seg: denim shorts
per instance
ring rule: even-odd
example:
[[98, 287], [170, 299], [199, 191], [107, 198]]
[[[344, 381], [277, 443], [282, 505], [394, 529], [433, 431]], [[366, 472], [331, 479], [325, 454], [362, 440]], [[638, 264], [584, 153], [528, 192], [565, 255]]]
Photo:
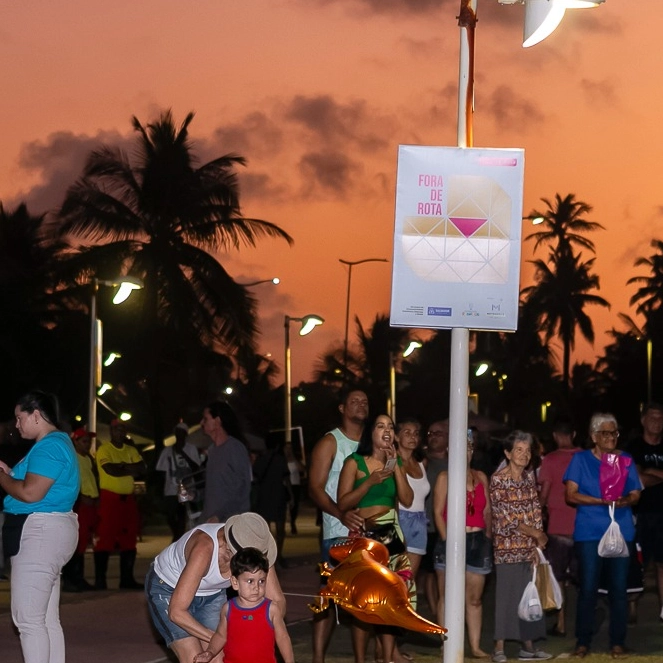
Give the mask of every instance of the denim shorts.
[[426, 554], [427, 534], [427, 518], [424, 511], [419, 512], [415, 512], [399, 509], [399, 522], [404, 535], [407, 552], [422, 555]]
[[[466, 572], [474, 573], [482, 575], [486, 575], [490, 573], [492, 569], [492, 541], [486, 537], [485, 530], [478, 530], [480, 531], [466, 533]], [[438, 539], [435, 548], [434, 556], [435, 558], [434, 566], [436, 570], [444, 571], [446, 567], [446, 541]]]
[[[174, 588], [163, 581], [155, 572], [152, 566], [148, 572], [145, 585], [145, 590], [149, 612], [154, 625], [169, 647], [175, 641], [194, 636], [172, 622], [168, 615], [168, 611]], [[216, 594], [205, 596], [195, 596], [187, 611], [200, 623], [214, 632], [217, 628], [220, 618], [221, 609], [226, 602], [226, 591], [223, 589]]]

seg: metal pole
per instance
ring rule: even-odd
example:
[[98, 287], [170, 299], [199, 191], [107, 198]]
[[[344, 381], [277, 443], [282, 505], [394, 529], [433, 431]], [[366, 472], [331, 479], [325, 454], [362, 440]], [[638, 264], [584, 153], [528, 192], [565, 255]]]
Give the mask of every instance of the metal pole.
[[393, 352], [389, 351], [389, 365], [390, 387], [390, 397], [388, 407], [392, 421], [396, 423], [396, 375], [394, 357]]
[[88, 432], [96, 433], [96, 400], [97, 378], [97, 365], [99, 352], [98, 345], [97, 304], [97, 293], [99, 285], [98, 281], [95, 277], [91, 282], [92, 290], [90, 305], [90, 351], [89, 368], [88, 391], [88, 409], [87, 426]]
[[[445, 595], [445, 626], [448, 630], [443, 656], [444, 663], [460, 663], [464, 660], [465, 606], [465, 534], [468, 402], [469, 368], [469, 329], [456, 328], [452, 329], [451, 351], [450, 406], [449, 429], [449, 477], [447, 507], [448, 518], [447, 525]], [[474, 85], [474, 42], [477, 0], [461, 0], [459, 19], [460, 41], [457, 137], [460, 148], [472, 147], [473, 142], [472, 122]]]
[[652, 339], [648, 337], [647, 342], [647, 400], [649, 404], [652, 400], [652, 367], [653, 345]]
[[348, 265], [347, 295], [346, 300], [345, 327], [344, 342], [344, 383], [347, 375], [348, 345], [349, 323], [350, 304], [351, 284], [352, 267], [354, 263], [341, 260], [339, 261]]
[[388, 262], [387, 259], [368, 258], [356, 261], [348, 261], [343, 259], [339, 259], [339, 262], [348, 266], [348, 277], [346, 303], [345, 328], [344, 343], [344, 376], [343, 381], [346, 382], [348, 371], [347, 372], [348, 349], [349, 323], [350, 307], [351, 282], [352, 268], [353, 266], [369, 262]]
[[285, 337], [285, 441], [286, 445], [291, 444], [292, 440], [291, 434], [292, 424], [291, 399], [291, 356], [289, 330], [291, 318], [286, 314], [284, 323]]

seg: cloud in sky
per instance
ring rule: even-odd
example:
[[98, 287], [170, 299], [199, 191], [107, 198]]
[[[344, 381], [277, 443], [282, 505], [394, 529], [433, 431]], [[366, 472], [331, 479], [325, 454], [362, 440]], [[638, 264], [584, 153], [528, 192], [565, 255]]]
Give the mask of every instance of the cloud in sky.
[[594, 80], [582, 78], [580, 82], [581, 88], [588, 103], [594, 106], [613, 106], [617, 103], [618, 99], [616, 92], [616, 86], [614, 82], [606, 79], [600, 80]]
[[405, 14], [416, 15], [428, 14], [428, 13], [439, 10], [442, 6], [452, 6], [454, 3], [458, 5], [457, 0], [315, 0], [316, 4], [324, 6], [339, 4], [348, 6], [351, 9], [358, 10], [363, 13], [390, 14], [396, 14], [401, 15]]
[[9, 202], [7, 206], [12, 207], [21, 202], [26, 202], [31, 213], [38, 214], [53, 210], [60, 206], [68, 187], [72, 185], [81, 174], [85, 163], [92, 150], [97, 149], [103, 144], [117, 146], [127, 150], [130, 138], [115, 131], [102, 131], [92, 136], [78, 134], [68, 131], [59, 131], [51, 134], [44, 140], [30, 141], [22, 147], [19, 157], [18, 164], [21, 169], [37, 177], [39, 183]]
[[543, 112], [531, 101], [521, 95], [513, 88], [507, 85], [500, 85], [493, 89], [488, 98], [483, 100], [483, 106], [487, 112], [494, 120], [499, 129], [512, 129], [516, 127], [523, 130], [530, 129], [534, 126], [541, 124], [545, 118]]

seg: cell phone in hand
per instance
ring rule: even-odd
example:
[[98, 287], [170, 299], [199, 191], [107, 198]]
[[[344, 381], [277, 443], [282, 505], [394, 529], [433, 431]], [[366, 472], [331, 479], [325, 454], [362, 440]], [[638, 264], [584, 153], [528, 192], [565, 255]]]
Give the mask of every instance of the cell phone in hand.
[[395, 468], [397, 464], [397, 458], [389, 458], [386, 462], [384, 468], [384, 470], [389, 471], [393, 471]]

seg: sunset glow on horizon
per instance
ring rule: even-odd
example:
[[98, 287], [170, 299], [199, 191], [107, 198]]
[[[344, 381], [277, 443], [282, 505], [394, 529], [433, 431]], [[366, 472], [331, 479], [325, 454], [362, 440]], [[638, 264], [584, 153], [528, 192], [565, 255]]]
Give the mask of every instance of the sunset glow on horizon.
[[[1, 109], [0, 200], [8, 211], [25, 201], [33, 215], [57, 209], [91, 151], [104, 143], [118, 145], [132, 155], [131, 116], [146, 124], [170, 107], [178, 126], [191, 109], [197, 113], [189, 129], [200, 163], [233, 151], [249, 161], [240, 171], [242, 213], [278, 224], [296, 240], [293, 248], [273, 239], [219, 258], [238, 282], [253, 283], [279, 276], [281, 285], [260, 284], [251, 288], [260, 305], [261, 350], [279, 358], [283, 355], [283, 315], [298, 317], [315, 310], [326, 322], [313, 335], [292, 342], [294, 384], [311, 376], [316, 358], [344, 339], [347, 269], [338, 259], [388, 258], [389, 262], [357, 265], [352, 274], [350, 338], [354, 339], [354, 315], [368, 328], [377, 314], [389, 313], [397, 145], [456, 145], [459, 0], [250, 0], [244, 2], [145, 0], [141, 3], [70, 0], [66, 3], [39, 1], [7, 4], [0, 12], [0, 82], [5, 95]], [[556, 32], [538, 46], [522, 49], [523, 6], [478, 0], [474, 146], [525, 149], [524, 215], [545, 208], [540, 199], [571, 193], [594, 208], [587, 218], [607, 228], [589, 237], [596, 243], [602, 295], [612, 309], [588, 308], [598, 336], [594, 349], [578, 339], [573, 360], [593, 361], [609, 340], [604, 333], [613, 327], [624, 331], [619, 312], [636, 317], [627, 302], [636, 290], [625, 281], [644, 270], [632, 266], [637, 257], [651, 255], [650, 240], [663, 237], [663, 203], [658, 188], [662, 59], [658, 53], [658, 27], [663, 24], [662, 4], [608, 0], [596, 9], [568, 11]], [[532, 242], [524, 242], [521, 286], [532, 282]]]

